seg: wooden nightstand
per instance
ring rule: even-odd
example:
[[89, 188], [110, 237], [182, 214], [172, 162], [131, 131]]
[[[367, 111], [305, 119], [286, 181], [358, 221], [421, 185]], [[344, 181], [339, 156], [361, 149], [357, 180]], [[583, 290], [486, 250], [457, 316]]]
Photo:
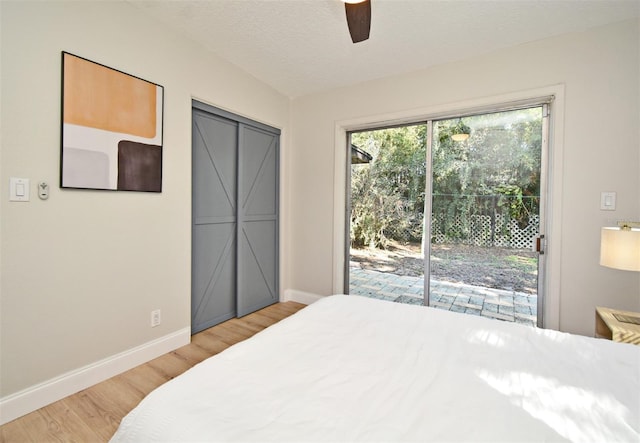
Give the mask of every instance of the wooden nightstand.
[[633, 317], [640, 318], [640, 313], [610, 309], [611, 308], [596, 307], [596, 338], [604, 338], [618, 342], [628, 343], [640, 345], [640, 325], [620, 321], [614, 314]]

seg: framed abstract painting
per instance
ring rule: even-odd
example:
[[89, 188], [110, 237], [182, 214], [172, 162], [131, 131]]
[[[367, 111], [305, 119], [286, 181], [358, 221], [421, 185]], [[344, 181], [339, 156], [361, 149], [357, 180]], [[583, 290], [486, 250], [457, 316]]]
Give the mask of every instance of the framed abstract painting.
[[159, 85], [66, 52], [62, 52], [61, 164], [61, 174], [60, 187], [65, 188], [158, 192], [162, 190], [163, 111], [164, 89]]

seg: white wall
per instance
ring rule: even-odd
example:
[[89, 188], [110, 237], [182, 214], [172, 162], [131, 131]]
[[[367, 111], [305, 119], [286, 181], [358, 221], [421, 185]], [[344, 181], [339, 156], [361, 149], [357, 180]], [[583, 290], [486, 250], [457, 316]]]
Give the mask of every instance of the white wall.
[[[334, 91], [295, 99], [293, 103], [293, 134], [291, 215], [291, 287], [301, 292], [327, 295], [340, 290], [341, 271], [342, 205], [338, 196], [342, 194], [344, 130], [395, 119], [426, 115], [431, 112], [456, 109], [527, 95], [532, 90], [559, 90], [563, 95], [554, 135], [552, 175], [553, 247], [547, 316], [551, 326], [574, 333], [594, 335], [594, 307], [598, 305], [640, 311], [640, 274], [602, 268], [598, 263], [600, 227], [620, 219], [640, 219], [640, 130], [639, 126], [640, 60], [638, 21], [633, 20], [585, 32], [563, 36], [516, 47], [466, 61], [444, 65], [424, 71], [373, 81]], [[617, 191], [617, 212], [604, 212], [599, 210], [600, 191]]]
[[[190, 323], [191, 181], [191, 97], [282, 129], [282, 162], [287, 163], [290, 100], [243, 72], [155, 22], [149, 21], [133, 6], [119, 2], [0, 2], [1, 14], [1, 199], [1, 337], [0, 396], [6, 405], [64, 377], [137, 346], [177, 335], [180, 341], [188, 340]], [[163, 193], [151, 193], [66, 190], [59, 189], [61, 54], [64, 50], [159, 84], [165, 91]], [[31, 178], [31, 202], [25, 203], [8, 202], [8, 177]], [[40, 201], [35, 193], [35, 182], [45, 179], [52, 187], [48, 201]], [[162, 325], [150, 328], [150, 310], [162, 309]], [[100, 364], [92, 371], [108, 377], [110, 368]], [[288, 217], [285, 207], [281, 215], [285, 224]], [[286, 239], [283, 235], [282, 251], [286, 251]]]

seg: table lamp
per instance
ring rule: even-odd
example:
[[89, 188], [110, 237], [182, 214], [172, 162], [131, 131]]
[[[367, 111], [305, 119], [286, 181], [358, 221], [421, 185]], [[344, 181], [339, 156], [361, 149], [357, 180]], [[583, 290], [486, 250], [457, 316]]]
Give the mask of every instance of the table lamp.
[[[608, 267], [628, 271], [640, 271], [640, 222], [619, 222], [617, 227], [602, 227], [601, 234], [600, 265]], [[635, 324], [640, 324], [640, 318], [638, 317], [620, 314], [614, 314], [618, 321]]]

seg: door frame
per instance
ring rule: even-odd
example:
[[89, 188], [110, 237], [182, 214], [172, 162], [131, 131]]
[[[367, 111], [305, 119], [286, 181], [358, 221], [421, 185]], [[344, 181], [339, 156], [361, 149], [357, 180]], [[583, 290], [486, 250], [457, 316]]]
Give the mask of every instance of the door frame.
[[541, 310], [543, 323], [538, 326], [553, 329], [559, 329], [560, 284], [561, 285], [559, 265], [561, 254], [560, 236], [561, 232], [563, 137], [565, 96], [564, 86], [560, 84], [536, 89], [401, 112], [369, 116], [348, 120], [337, 121], [334, 128], [334, 202], [333, 292], [338, 293], [344, 292], [345, 274], [348, 275], [348, 263], [345, 252], [349, 244], [346, 229], [345, 216], [348, 206], [346, 191], [347, 187], [347, 166], [349, 162], [345, 148], [348, 144], [348, 132], [390, 127], [481, 113], [492, 112], [530, 105], [540, 104], [548, 98], [552, 98], [549, 108], [550, 113], [547, 149], [547, 200], [544, 224], [546, 244], [544, 262], [540, 270], [543, 275], [544, 305]]

